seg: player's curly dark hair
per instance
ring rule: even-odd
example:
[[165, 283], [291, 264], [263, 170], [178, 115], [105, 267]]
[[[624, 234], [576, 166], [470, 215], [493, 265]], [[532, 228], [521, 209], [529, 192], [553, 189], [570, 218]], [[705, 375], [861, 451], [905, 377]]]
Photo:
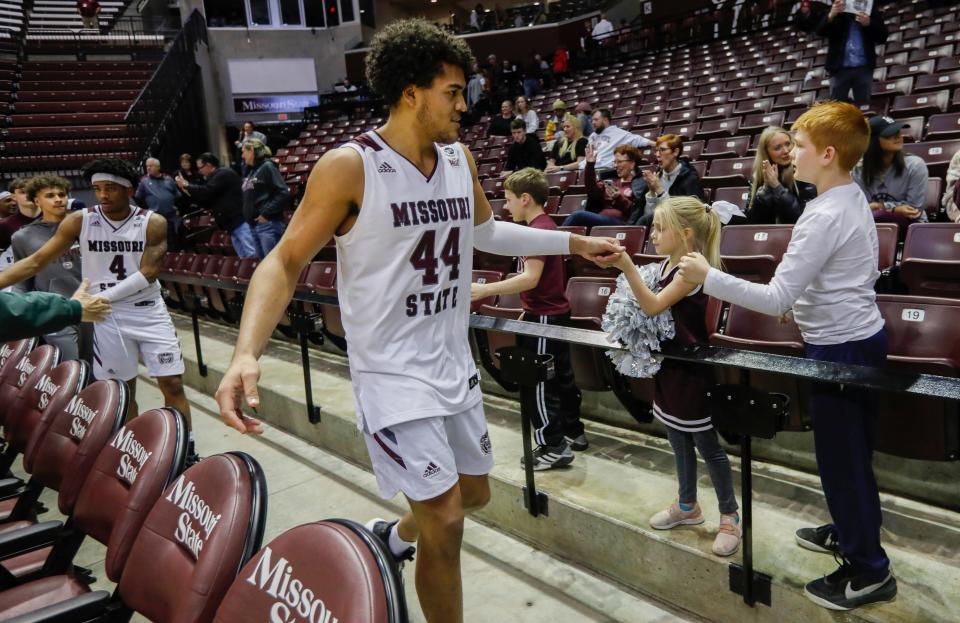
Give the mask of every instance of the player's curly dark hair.
[[116, 158], [104, 158], [89, 162], [82, 167], [84, 177], [89, 181], [92, 176], [96, 173], [106, 173], [129, 180], [135, 188], [138, 184], [140, 175], [135, 167], [130, 163], [124, 160]]
[[466, 76], [470, 74], [474, 61], [474, 56], [466, 43], [423, 19], [401, 19], [390, 23], [373, 38], [366, 59], [366, 75], [368, 83], [373, 92], [384, 99], [391, 106], [401, 98], [403, 90], [411, 84], [422, 88], [429, 87], [433, 80], [442, 70], [442, 62], [460, 67]]

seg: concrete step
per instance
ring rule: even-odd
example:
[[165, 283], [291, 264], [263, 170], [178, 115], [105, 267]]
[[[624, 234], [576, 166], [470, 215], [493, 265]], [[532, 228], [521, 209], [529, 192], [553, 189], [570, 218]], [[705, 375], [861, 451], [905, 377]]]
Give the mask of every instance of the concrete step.
[[[711, 555], [710, 548], [719, 519], [712, 488], [703, 466], [699, 483], [706, 524], [663, 532], [649, 528], [648, 518], [676, 497], [673, 455], [665, 439], [594, 422], [587, 423], [592, 448], [578, 455], [571, 468], [538, 474], [537, 483], [549, 496], [549, 517], [532, 518], [522, 506], [521, 440], [516, 402], [488, 395], [486, 401], [490, 435], [495, 449], [496, 464], [491, 477], [493, 500], [477, 519], [531, 543], [536, 549], [553, 554], [667, 603], [715, 621], [834, 621], [835, 615], [805, 599], [802, 585], [837, 568], [833, 558], [798, 548], [793, 539], [796, 528], [826, 523], [827, 514], [816, 476], [770, 463], [754, 463], [754, 559], [757, 570], [772, 576], [772, 606], [747, 607], [728, 587], [728, 564], [741, 561], [739, 553], [728, 560]], [[884, 544], [893, 562], [901, 593], [894, 603], [860, 609], [845, 616], [848, 621], [958, 621], [960, 597], [954, 587], [960, 584], [960, 514], [890, 495], [882, 495], [885, 523]], [[366, 447], [355, 425], [353, 399], [345, 357], [315, 350], [310, 353], [315, 400], [322, 406], [322, 423], [312, 426], [306, 418], [299, 350], [291, 343], [273, 339], [262, 361], [260, 416], [270, 424], [369, 469]], [[186, 383], [201, 392], [212, 396], [231, 356], [237, 330], [217, 323], [201, 321], [207, 377], [198, 375], [189, 318], [176, 317], [187, 365]], [[737, 482], [740, 462], [731, 456]]]

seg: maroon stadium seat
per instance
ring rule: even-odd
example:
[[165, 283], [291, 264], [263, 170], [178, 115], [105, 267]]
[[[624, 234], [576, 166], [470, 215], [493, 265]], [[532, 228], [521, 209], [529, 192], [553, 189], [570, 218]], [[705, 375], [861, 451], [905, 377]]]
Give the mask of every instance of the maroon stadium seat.
[[[956, 300], [893, 295], [878, 295], [877, 303], [884, 320], [889, 342], [888, 367], [900, 371], [956, 377], [960, 371], [960, 344], [953, 338], [960, 319], [960, 305]], [[926, 460], [954, 460], [960, 457], [960, 441], [958, 437], [960, 418], [954, 401], [922, 397], [916, 397], [901, 393], [881, 393], [879, 397], [880, 415], [878, 420], [876, 450], [902, 457]]]
[[[494, 271], [482, 270], [472, 270], [472, 283], [484, 284], [498, 282], [503, 280], [503, 273]], [[478, 312], [482, 306], [496, 306], [497, 296], [491, 296], [471, 302], [471, 312]]]
[[12, 397], [16, 395], [20, 381], [21, 372], [17, 367], [22, 359], [28, 356], [38, 343], [38, 338], [29, 338], [0, 344], [0, 421], [5, 420], [6, 411], [12, 404]]
[[735, 204], [743, 210], [746, 210], [749, 199], [750, 191], [750, 186], [734, 187], [718, 188], [714, 190], [713, 201], [726, 201]]
[[4, 376], [2, 385], [0, 385], [0, 417], [0, 423], [4, 424], [12, 415], [12, 410], [18, 408], [17, 398], [23, 389], [31, 387], [58, 365], [60, 360], [60, 352], [57, 347], [50, 345], [43, 345], [23, 354], [16, 362], [10, 372]]
[[718, 159], [711, 162], [708, 175], [701, 178], [702, 183], [705, 188], [714, 188], [747, 185], [751, 174], [753, 158], [739, 158]]
[[946, 223], [915, 223], [908, 228], [900, 268], [900, 277], [911, 295], [960, 298], [960, 224]]
[[960, 138], [960, 113], [946, 113], [944, 114], [934, 114], [929, 117], [925, 138], [927, 140], [934, 140], [953, 139]]
[[[645, 226], [635, 226], [624, 225], [620, 226], [594, 226], [590, 232], [590, 236], [609, 237], [617, 239], [629, 255], [640, 252], [643, 248], [647, 232]], [[592, 262], [580, 256], [571, 256], [571, 272], [572, 276], [585, 277], [591, 276], [598, 277], [616, 278], [619, 271], [613, 268], [604, 269]]]
[[744, 157], [750, 146], [751, 140], [749, 136], [739, 136], [735, 137], [719, 138], [710, 139], [700, 157], [708, 160], [718, 158], [739, 158]]
[[[608, 299], [616, 286], [615, 279], [592, 277], [573, 277], [567, 282], [566, 295], [571, 307], [571, 327], [599, 330]], [[610, 389], [609, 375], [606, 371], [609, 367], [604, 353], [594, 348], [571, 344], [571, 365], [573, 369], [577, 387], [583, 390], [602, 391]]]
[[[25, 583], [0, 592], [0, 610], [9, 615], [28, 607], [35, 609], [61, 601], [72, 595], [84, 593], [90, 590], [70, 576], [74, 555], [85, 537], [90, 536], [107, 547], [105, 570], [109, 580], [118, 581], [130, 550], [148, 512], [163, 491], [183, 468], [187, 449], [187, 429], [183, 417], [174, 410], [164, 408], [148, 411], [135, 418], [123, 428], [99, 452], [83, 483], [71, 512], [69, 530], [63, 529], [60, 522], [48, 522], [42, 526], [48, 547], [2, 561], [5, 566], [12, 566], [26, 559], [35, 560], [44, 565], [38, 577], [34, 575]], [[3, 533], [7, 551], [20, 540], [35, 546], [38, 538], [22, 528]]]
[[960, 150], [960, 139], [926, 141], [919, 143], [906, 144], [903, 148], [905, 152], [920, 156], [927, 164], [929, 175], [935, 177], [945, 177], [946, 171], [953, 154]]
[[[358, 623], [399, 623], [408, 621], [403, 586], [390, 554], [378, 538], [358, 524], [343, 520], [328, 520], [298, 526], [285, 532], [268, 544], [247, 563], [228, 590], [213, 619], [213, 623], [232, 623], [244, 620], [266, 620], [278, 616], [294, 616], [297, 611], [308, 611], [311, 619], [317, 621], [333, 620], [332, 612], [341, 617], [349, 612], [350, 621]], [[281, 572], [296, 580], [302, 588], [300, 603], [294, 608], [283, 601], [272, 584], [279, 565]]]
[[[803, 341], [799, 330], [791, 316], [784, 319], [752, 311], [736, 305], [730, 305], [722, 333], [714, 332], [710, 338], [710, 345], [804, 358]], [[750, 386], [766, 391], [784, 393], [790, 397], [789, 421], [784, 423], [783, 430], [796, 431], [809, 430], [806, 413], [808, 386], [794, 378], [779, 374], [750, 371]], [[740, 371], [732, 368], [723, 368], [721, 373], [726, 383], [740, 383]]]
[[884, 274], [889, 273], [896, 263], [896, 257], [899, 231], [896, 223], [877, 223], [876, 226], [879, 246], [878, 263], [878, 269]]
[[904, 95], [895, 97], [889, 111], [891, 115], [901, 116], [906, 115], [926, 115], [945, 112], [948, 108], [950, 93], [949, 89], [912, 95]]
[[758, 283], [768, 283], [787, 248], [792, 234], [793, 225], [733, 225], [722, 228], [720, 245], [721, 259], [726, 271], [741, 278]]

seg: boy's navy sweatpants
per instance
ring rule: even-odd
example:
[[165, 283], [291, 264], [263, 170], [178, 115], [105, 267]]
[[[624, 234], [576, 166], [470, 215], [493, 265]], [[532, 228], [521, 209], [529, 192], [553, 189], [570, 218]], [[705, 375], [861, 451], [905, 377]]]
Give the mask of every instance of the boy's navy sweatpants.
[[[840, 551], [858, 570], [883, 577], [888, 573], [889, 561], [880, 543], [881, 513], [878, 487], [872, 467], [872, 457], [878, 413], [877, 401], [866, 388], [818, 383], [811, 388], [810, 410], [813, 418], [815, 449], [822, 487], [831, 516], [838, 533]], [[807, 357], [816, 360], [881, 368], [885, 363], [888, 346], [886, 332], [882, 330], [867, 339], [826, 346], [805, 344]]]

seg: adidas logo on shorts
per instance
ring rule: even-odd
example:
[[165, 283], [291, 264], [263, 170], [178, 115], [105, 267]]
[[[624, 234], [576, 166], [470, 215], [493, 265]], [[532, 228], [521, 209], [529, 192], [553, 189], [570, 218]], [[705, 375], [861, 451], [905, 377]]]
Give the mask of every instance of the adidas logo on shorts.
[[387, 162], [383, 162], [378, 168], [378, 172], [383, 173], [394, 173], [397, 171], [391, 166]]
[[435, 463], [431, 461], [428, 465], [424, 472], [422, 476], [424, 478], [430, 478], [436, 475], [442, 470], [438, 467]]

